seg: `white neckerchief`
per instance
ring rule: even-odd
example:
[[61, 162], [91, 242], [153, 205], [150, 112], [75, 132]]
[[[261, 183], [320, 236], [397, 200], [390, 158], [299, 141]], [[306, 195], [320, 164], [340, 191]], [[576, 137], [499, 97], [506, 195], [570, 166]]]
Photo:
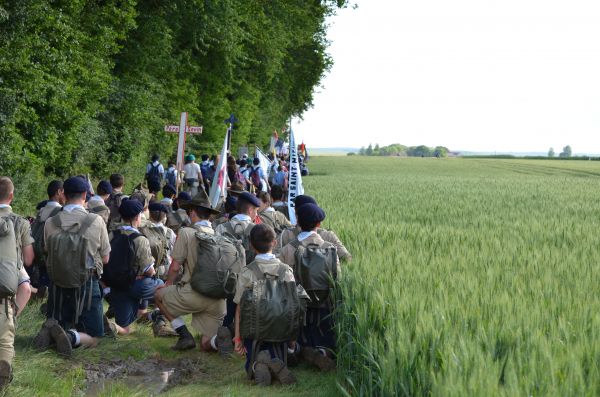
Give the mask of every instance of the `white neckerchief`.
[[97, 201], [104, 202], [104, 200], [101, 196], [97, 195], [95, 195], [91, 197], [89, 201]]
[[46, 204], [45, 207], [61, 207], [60, 203], [57, 203], [59, 202], [53, 200], [49, 200]]
[[267, 208], [262, 212], [275, 212], [275, 209], [273, 207], [269, 207]]
[[119, 229], [126, 231], [132, 231], [138, 233], [139, 233], [138, 229], [135, 228], [129, 225], [124, 225], [119, 227], [121, 228]]
[[0, 204], [0, 208], [7, 208], [11, 209], [11, 206], [8, 204]]
[[288, 205], [282, 201], [276, 201], [272, 203], [272, 207], [279, 206], [281, 206]]
[[76, 204], [68, 204], [63, 207], [63, 211], [70, 213], [75, 210], [78, 209], [85, 211], [85, 209], [82, 205]]
[[163, 203], [167, 203], [165, 204], [171, 205], [173, 204], [173, 200], [169, 198], [164, 198], [159, 202]]
[[297, 239], [301, 242], [303, 241], [312, 235], [316, 235], [318, 233], [315, 231], [304, 231], [300, 233], [299, 233], [297, 237]]
[[155, 161], [151, 164], [155, 167], [158, 166], [160, 164], [159, 161]]
[[276, 258], [276, 257], [274, 254], [270, 253], [266, 253], [262, 254], [257, 254], [254, 259], [271, 260], [272, 260]]
[[233, 220], [237, 220], [243, 222], [247, 221], [251, 221], [251, 217], [245, 214], [237, 214], [231, 219]]
[[197, 222], [193, 225], [203, 226], [206, 227], [211, 228], [212, 226], [211, 222], [207, 220], [202, 220]]

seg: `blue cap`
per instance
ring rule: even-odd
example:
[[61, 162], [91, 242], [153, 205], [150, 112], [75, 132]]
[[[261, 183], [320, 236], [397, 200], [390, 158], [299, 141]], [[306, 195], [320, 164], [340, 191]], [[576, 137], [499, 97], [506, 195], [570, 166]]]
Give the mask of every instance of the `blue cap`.
[[298, 219], [308, 223], [316, 223], [320, 222], [324, 220], [326, 216], [324, 211], [317, 205], [312, 203], [308, 203], [296, 208]]
[[177, 198], [178, 200], [187, 201], [191, 201], [192, 199], [191, 195], [187, 192], [181, 191], [183, 192], [180, 192]]
[[164, 197], [173, 195], [177, 193], [176, 188], [171, 184], [165, 184], [167, 185], [163, 186], [162, 192]]
[[153, 202], [149, 204], [149, 211], [154, 212], [161, 212], [168, 213], [167, 207], [158, 202]]
[[312, 204], [317, 204], [316, 200], [312, 197], [307, 195], [300, 195], [296, 197], [294, 201], [296, 209], [305, 204], [311, 203]]
[[113, 190], [112, 186], [109, 181], [103, 180], [98, 183], [97, 190], [103, 190], [106, 194], [110, 194], [114, 191]]
[[66, 180], [63, 185], [63, 190], [64, 188], [65, 193], [81, 193], [88, 192], [89, 188], [88, 182], [84, 179], [80, 177], [74, 176], [76, 177], [71, 177]]
[[142, 212], [145, 206], [139, 201], [135, 199], [126, 199], [128, 200], [123, 200], [119, 208], [119, 213], [123, 218], [128, 219], [132, 219]]
[[255, 196], [252, 194], [248, 192], [242, 192], [238, 197], [238, 201], [241, 200], [245, 201], [251, 204], [256, 207], [260, 207], [261, 203], [259, 199]]

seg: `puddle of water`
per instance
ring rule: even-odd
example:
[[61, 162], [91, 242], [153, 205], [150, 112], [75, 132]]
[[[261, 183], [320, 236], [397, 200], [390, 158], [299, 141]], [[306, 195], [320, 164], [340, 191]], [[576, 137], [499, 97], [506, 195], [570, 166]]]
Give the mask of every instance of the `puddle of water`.
[[170, 388], [180, 384], [186, 384], [205, 373], [202, 369], [199, 361], [184, 359], [170, 361], [152, 360], [135, 361], [131, 358], [127, 360], [112, 360], [95, 364], [88, 363], [85, 367], [87, 383], [86, 397], [98, 397], [104, 392], [109, 392], [119, 384], [124, 384], [130, 389], [138, 391], [141, 395], [156, 396]]

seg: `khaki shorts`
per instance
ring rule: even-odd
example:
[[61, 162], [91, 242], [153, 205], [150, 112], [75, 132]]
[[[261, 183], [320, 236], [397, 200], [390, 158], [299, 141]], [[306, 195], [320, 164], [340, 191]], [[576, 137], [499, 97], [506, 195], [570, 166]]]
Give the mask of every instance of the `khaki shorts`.
[[13, 320], [13, 313], [11, 304], [9, 303], [7, 314], [4, 300], [0, 300], [0, 360], [4, 360], [11, 364], [14, 356], [14, 348], [15, 328]]
[[223, 299], [213, 299], [203, 296], [192, 289], [190, 284], [166, 286], [161, 292], [162, 301], [169, 314], [175, 317], [192, 314], [192, 327], [198, 331], [203, 336], [211, 337], [216, 334], [218, 329], [222, 324], [226, 311], [226, 301]]

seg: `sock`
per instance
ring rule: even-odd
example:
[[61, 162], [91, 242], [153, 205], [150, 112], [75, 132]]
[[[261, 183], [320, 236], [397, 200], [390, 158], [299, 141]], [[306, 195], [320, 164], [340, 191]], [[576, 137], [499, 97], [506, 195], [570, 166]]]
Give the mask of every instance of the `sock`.
[[185, 326], [185, 322], [181, 317], [177, 317], [171, 321], [172, 327], [176, 330], [184, 326]]
[[215, 335], [211, 338], [210, 342], [211, 346], [214, 350], [218, 350], [217, 344], [216, 342], [217, 336]]
[[81, 341], [79, 333], [74, 329], [69, 329], [71, 330], [66, 331], [68, 337], [70, 338], [71, 344], [73, 347], [77, 347], [80, 345]]
[[105, 296], [110, 294], [111, 290], [111, 288], [109, 287], [107, 287], [103, 289], [103, 295]]
[[327, 353], [325, 349], [323, 348], [316, 348], [316, 350], [320, 352], [323, 356], [327, 357]]

